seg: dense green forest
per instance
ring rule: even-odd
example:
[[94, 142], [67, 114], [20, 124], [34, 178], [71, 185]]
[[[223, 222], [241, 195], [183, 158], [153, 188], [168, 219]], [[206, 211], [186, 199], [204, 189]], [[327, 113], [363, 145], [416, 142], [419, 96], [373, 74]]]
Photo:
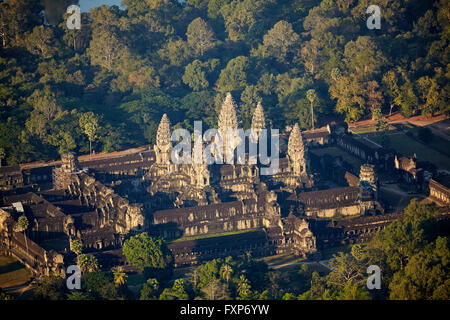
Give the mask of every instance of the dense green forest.
[[300, 0], [294, 1], [272, 0], [188, 0], [184, 6], [173, 0], [123, 0], [125, 9], [103, 6], [92, 10], [89, 14], [83, 13], [81, 30], [69, 30], [63, 16], [57, 25], [44, 25], [41, 0], [7, 0], [0, 3], [0, 155], [8, 165], [30, 161], [57, 158], [59, 153], [71, 150], [81, 153], [89, 153], [89, 140], [95, 150], [108, 152], [130, 146], [138, 146], [154, 142], [157, 126], [163, 113], [169, 113], [172, 124], [190, 129], [194, 120], [203, 120], [208, 127], [216, 126], [216, 112], [226, 91], [231, 91], [240, 107], [240, 115], [244, 129], [249, 127], [252, 112], [258, 101], [262, 102], [272, 126], [281, 129], [297, 120], [303, 128], [310, 128], [310, 102], [313, 106], [318, 126], [330, 119], [342, 119], [348, 122], [366, 118], [379, 118], [392, 111], [399, 111], [406, 117], [418, 114], [450, 113], [448, 105], [449, 81], [449, 0], [432, 1], [410, 0], [377, 0], [381, 10], [381, 30], [370, 30], [366, 27], [368, 0]]

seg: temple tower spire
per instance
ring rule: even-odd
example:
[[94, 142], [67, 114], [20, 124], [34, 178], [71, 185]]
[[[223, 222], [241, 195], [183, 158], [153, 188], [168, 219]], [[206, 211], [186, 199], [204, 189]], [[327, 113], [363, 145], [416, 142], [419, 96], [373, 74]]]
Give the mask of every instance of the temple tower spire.
[[261, 130], [266, 128], [266, 125], [264, 111], [260, 101], [257, 105], [252, 118], [251, 130], [252, 129], [254, 133], [254, 137], [257, 141], [259, 134]]
[[155, 149], [156, 157], [156, 163], [161, 164], [168, 164], [170, 163], [172, 147], [171, 136], [171, 126], [170, 121], [166, 114], [164, 114], [158, 127], [156, 141]]
[[195, 138], [192, 153], [192, 161], [193, 165], [192, 166], [191, 185], [200, 188], [207, 187], [210, 183], [210, 172], [206, 163], [204, 160], [203, 154], [204, 150], [202, 138], [200, 137], [196, 139]]
[[238, 120], [236, 111], [237, 107], [236, 103], [232, 97], [231, 93], [228, 92], [226, 95], [219, 114], [218, 125], [218, 130], [222, 139], [223, 149], [223, 155], [226, 156], [228, 149], [233, 150], [235, 149], [238, 143], [237, 139], [233, 139], [233, 141], [227, 141], [227, 131], [232, 130], [237, 133], [238, 125]]
[[378, 200], [378, 176], [374, 165], [368, 164], [363, 164], [360, 169], [360, 186], [364, 189], [369, 189], [375, 200]]
[[238, 121], [236, 112], [237, 106], [230, 92], [228, 92], [222, 105], [219, 115], [218, 123], [218, 127], [219, 131], [224, 131], [230, 129], [238, 129]]
[[290, 165], [295, 175], [308, 174], [308, 164], [307, 160], [305, 156], [306, 153], [304, 141], [298, 123], [296, 123], [293, 128], [289, 138], [288, 145], [288, 157]]

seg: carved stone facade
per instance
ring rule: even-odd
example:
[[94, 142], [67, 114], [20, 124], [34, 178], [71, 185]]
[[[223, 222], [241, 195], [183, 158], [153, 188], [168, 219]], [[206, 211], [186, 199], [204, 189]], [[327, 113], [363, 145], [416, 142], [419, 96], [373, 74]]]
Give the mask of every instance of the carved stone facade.
[[0, 167], [0, 191], [13, 190], [11, 189], [23, 187], [24, 184], [22, 172], [21, 171], [20, 166], [16, 165], [17, 166], [4, 167]]
[[170, 163], [171, 151], [172, 151], [171, 132], [170, 125], [171, 127], [170, 121], [168, 118], [167, 114], [164, 114], [158, 127], [157, 134], [155, 149], [156, 159], [156, 164], [165, 166]]
[[430, 198], [431, 198], [439, 203], [439, 204], [444, 205], [450, 205], [450, 189], [449, 187], [444, 185], [433, 179], [432, 178], [429, 182]]
[[18, 213], [11, 206], [8, 210], [0, 209], [0, 253], [3, 254], [12, 256], [22, 263], [36, 275], [44, 275], [59, 274], [65, 276], [64, 256], [53, 250], [45, 250], [22, 232], [16, 230]]
[[[175, 164], [170, 161], [169, 153], [173, 149], [169, 139], [171, 135], [170, 122], [165, 114], [158, 129], [155, 151], [158, 159], [153, 165], [144, 179], [150, 183], [148, 191], [152, 199], [150, 211], [151, 220], [148, 225], [150, 231], [167, 239], [172, 239], [207, 236], [213, 238], [215, 234], [239, 232], [249, 232], [255, 229], [265, 230], [268, 238], [275, 239], [270, 244], [276, 252], [295, 249], [298, 254], [308, 254], [315, 251], [315, 237], [302, 229], [307, 229], [307, 224], [297, 223], [285, 230], [276, 194], [269, 190], [275, 183], [281, 183], [292, 189], [312, 187], [314, 181], [308, 171], [309, 167], [308, 158], [301, 134], [297, 125], [292, 135], [289, 156], [284, 160], [288, 162], [287, 170], [281, 171], [275, 177], [263, 177], [267, 184], [262, 181], [259, 164], [249, 164], [247, 155], [245, 164], [206, 164], [202, 156], [204, 147], [201, 139], [194, 139], [191, 164]], [[237, 105], [228, 92], [219, 113], [218, 131], [222, 139], [225, 154], [227, 149], [235, 149], [239, 141], [227, 139], [227, 130], [237, 130], [238, 126]], [[252, 123], [253, 134], [258, 135], [262, 129], [266, 129], [266, 122], [262, 105], [258, 103], [253, 116]], [[185, 241], [177, 240], [177, 248]], [[305, 237], [311, 240], [301, 240]]]
[[230, 135], [229, 131], [235, 132], [238, 128], [239, 124], [236, 112], [237, 106], [235, 102], [230, 93], [227, 93], [224, 101], [221, 108], [218, 119], [218, 129], [223, 147], [223, 152], [224, 162], [226, 162], [228, 150], [234, 150], [239, 142], [236, 137], [230, 139], [229, 135]]
[[258, 141], [259, 133], [260, 133], [262, 129], [266, 129], [266, 122], [263, 108], [261, 102], [258, 102], [257, 106], [253, 115], [252, 120], [251, 129], [253, 130], [252, 134], [253, 134], [252, 138], [253, 138], [255, 142]]
[[360, 173], [360, 181], [362, 190], [368, 194], [363, 196], [363, 198], [367, 199], [368, 198], [373, 198], [374, 200], [378, 200], [378, 188], [379, 190], [378, 181], [378, 177], [375, 168], [375, 166], [370, 164], [365, 164], [361, 166]]
[[296, 123], [293, 128], [290, 134], [288, 144], [287, 155], [286, 159], [280, 159], [280, 171], [272, 177], [273, 180], [284, 184], [286, 188], [292, 192], [299, 188], [302, 189], [309, 189], [314, 187], [314, 178], [310, 171], [310, 162], [307, 148], [304, 141], [303, 136], [299, 128], [298, 123]]
[[[279, 170], [273, 175], [266, 176], [261, 174], [263, 167], [261, 163], [249, 164], [249, 155], [245, 153], [245, 164], [206, 164], [203, 157], [205, 147], [201, 139], [194, 139], [190, 163], [177, 164], [172, 162], [172, 151], [176, 148], [171, 141], [172, 131], [169, 117], [164, 113], [157, 131], [156, 144], [152, 149], [140, 149], [134, 153], [77, 162], [77, 157], [73, 154], [62, 155], [61, 165], [53, 169], [53, 190], [19, 195], [15, 198], [2, 198], [9, 203], [20, 201], [25, 205], [31, 222], [30, 239], [37, 242], [61, 236], [82, 239], [85, 249], [95, 251], [120, 248], [126, 234], [144, 231], [168, 239], [177, 266], [195, 263], [220, 256], [235, 255], [250, 251], [255, 255], [267, 255], [288, 252], [311, 258], [317, 257], [318, 236], [310, 225], [323, 218], [351, 217], [384, 212], [376, 197], [378, 187], [377, 174], [374, 166], [368, 165], [361, 167], [360, 177], [348, 174], [344, 177], [351, 183], [349, 187], [319, 190], [320, 172], [312, 167], [310, 149], [312, 142], [319, 145], [332, 138], [331, 128], [319, 134], [311, 133], [303, 134], [296, 123], [291, 130], [287, 145], [286, 156], [278, 159]], [[223, 138], [224, 156], [228, 149], [235, 149], [239, 141], [234, 138], [227, 139], [227, 130], [236, 130], [239, 126], [238, 106], [228, 92], [224, 100], [218, 116], [218, 133]], [[262, 104], [258, 102], [252, 117], [253, 138], [258, 137], [267, 124]]]
[[107, 228], [111, 228], [114, 233], [125, 235], [131, 231], [141, 231], [144, 225], [144, 218], [141, 205], [135, 204], [130, 204], [128, 200], [117, 195], [114, 190], [105, 186], [90, 176], [82, 172], [78, 174], [72, 175], [68, 185], [65, 187], [70, 197], [79, 199], [81, 203], [87, 206], [94, 206], [97, 213], [97, 218], [95, 222], [95, 227], [100, 229]]

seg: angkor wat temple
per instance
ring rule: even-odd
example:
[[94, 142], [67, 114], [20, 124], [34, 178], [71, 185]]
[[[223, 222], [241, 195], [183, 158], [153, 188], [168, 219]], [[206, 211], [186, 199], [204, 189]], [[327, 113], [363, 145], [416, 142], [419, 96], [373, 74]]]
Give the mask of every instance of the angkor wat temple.
[[[98, 253], [120, 249], [127, 236], [143, 231], [165, 238], [175, 258], [176, 266], [198, 263], [210, 259], [252, 251], [253, 256], [264, 256], [287, 252], [313, 259], [320, 256], [320, 249], [327, 246], [365, 240], [394, 220], [397, 215], [385, 215], [378, 191], [377, 163], [363, 164], [358, 175], [345, 172], [346, 185], [325, 189], [319, 181], [333, 177], [324, 177], [324, 170], [312, 170], [319, 164], [312, 164], [308, 145], [324, 143], [342, 143], [343, 137], [334, 138], [331, 130], [303, 134], [296, 123], [290, 131], [286, 150], [281, 152], [277, 172], [272, 175], [261, 175], [262, 163], [221, 164], [193, 161], [189, 164], [175, 164], [171, 159], [173, 146], [171, 125], [168, 116], [164, 114], [158, 128], [155, 147], [115, 157], [81, 161], [72, 153], [64, 154], [59, 164], [44, 165], [33, 168], [9, 170], [14, 173], [13, 192], [6, 193], [1, 197], [0, 224], [1, 251], [14, 255], [33, 270], [46, 273], [63, 270], [65, 256], [71, 256], [68, 247], [59, 250], [42, 248], [40, 244], [52, 239], [81, 239], [87, 251]], [[225, 138], [224, 131], [239, 128], [237, 108], [231, 94], [227, 94], [219, 113], [218, 130]], [[267, 125], [262, 105], [258, 104], [252, 119], [251, 130], [257, 136]], [[26, 235], [13, 230], [15, 221], [23, 212], [31, 223]], [[192, 156], [203, 153], [205, 142], [201, 139], [194, 142]], [[51, 183], [53, 187], [42, 191], [31, 183]], [[223, 139], [225, 147], [236, 148], [236, 142]], [[332, 222], [331, 218], [340, 220], [339, 224]]]

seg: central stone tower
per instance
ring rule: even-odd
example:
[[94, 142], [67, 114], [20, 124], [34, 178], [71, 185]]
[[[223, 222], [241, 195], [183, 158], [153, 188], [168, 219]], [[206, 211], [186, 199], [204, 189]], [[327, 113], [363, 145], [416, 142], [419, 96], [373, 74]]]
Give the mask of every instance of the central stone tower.
[[266, 125], [264, 111], [260, 101], [257, 105], [257, 106], [253, 115], [252, 120], [251, 128], [253, 131], [253, 136], [254, 142], [257, 142], [261, 130], [266, 128]]
[[236, 112], [237, 106], [232, 97], [230, 92], [228, 92], [223, 103], [219, 114], [218, 125], [218, 130], [220, 135], [222, 139], [224, 160], [226, 161], [226, 150], [234, 150], [238, 144], [237, 138], [235, 138], [231, 141], [227, 141], [227, 130], [234, 130], [236, 133], [239, 125], [237, 116]]

